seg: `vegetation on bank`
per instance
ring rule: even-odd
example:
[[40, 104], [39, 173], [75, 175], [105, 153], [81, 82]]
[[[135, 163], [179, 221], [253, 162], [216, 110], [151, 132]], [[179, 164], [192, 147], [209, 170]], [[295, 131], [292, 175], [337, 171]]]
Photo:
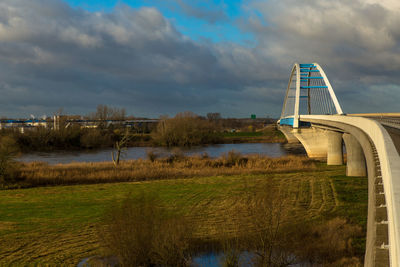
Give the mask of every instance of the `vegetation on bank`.
[[[7, 136], [14, 139], [21, 152], [26, 153], [36, 151], [42, 151], [46, 152], [51, 151], [74, 150], [108, 148], [113, 146], [117, 141], [122, 139], [125, 133], [125, 129], [103, 128], [82, 128], [76, 125], [66, 128], [60, 128], [60, 130], [55, 130], [47, 128], [38, 127], [22, 133], [16, 129], [5, 129], [0, 131], [0, 136]], [[130, 132], [130, 140], [127, 146], [151, 146], [151, 138], [149, 134], [141, 134]]]
[[[251, 120], [231, 119], [217, 119], [213, 117], [207, 118], [202, 117], [190, 112], [178, 113], [174, 118], [162, 117], [157, 125], [150, 126], [145, 124], [140, 128], [135, 127], [125, 128], [125, 125], [119, 124], [108, 125], [100, 120], [96, 128], [83, 128], [78, 124], [70, 124], [62, 123], [57, 130], [51, 128], [35, 127], [22, 133], [18, 129], [12, 128], [0, 130], [0, 136], [7, 136], [14, 139], [19, 148], [23, 152], [65, 150], [96, 149], [109, 147], [113, 147], [116, 143], [124, 138], [128, 129], [129, 141], [125, 145], [129, 147], [136, 146], [191, 146], [208, 144], [227, 143], [254, 142], [285, 142], [285, 138], [272, 124], [266, 127], [262, 122], [252, 122]], [[110, 118], [103, 114], [110, 110], [103, 111], [104, 106], [98, 112], [97, 117], [103, 119]], [[272, 123], [271, 119], [264, 122]]]
[[[241, 253], [246, 250], [247, 265], [260, 266], [288, 266], [292, 264], [303, 264], [331, 266], [361, 266], [365, 244], [367, 201], [367, 179], [345, 177], [345, 167], [328, 167], [304, 157], [296, 156], [273, 158], [258, 156], [244, 156], [232, 150], [219, 158], [209, 158], [206, 154], [188, 158], [178, 151], [165, 159], [150, 151], [147, 159], [118, 162], [119, 150], [113, 163], [79, 163], [52, 165], [38, 162], [18, 163], [14, 161], [18, 148], [18, 140], [3, 132], [0, 138], [0, 200], [0, 245], [0, 265], [41, 265], [76, 264], [87, 256], [94, 265], [104, 264], [115, 259], [122, 266], [190, 266], [194, 257], [200, 253], [223, 252], [222, 266], [238, 266], [242, 260]], [[269, 135], [268, 139], [281, 138], [274, 127], [267, 127], [258, 132], [231, 132], [223, 134], [215, 129], [210, 121], [186, 113], [174, 118], [162, 120], [151, 137], [162, 145], [188, 146], [203, 142], [212, 142], [213, 138], [247, 139], [252, 140]], [[79, 139], [67, 137], [88, 129], [70, 127], [59, 131], [66, 139], [53, 139], [42, 132], [36, 138], [64, 145]], [[115, 135], [112, 143], [120, 145], [132, 139], [119, 129], [99, 128], [102, 138], [108, 133]], [[95, 137], [89, 142], [96, 142], [100, 136]]]
[[188, 157], [184, 156], [181, 152], [177, 151], [170, 156], [165, 158], [157, 158], [157, 155], [152, 152], [148, 152], [148, 159], [142, 159], [125, 161], [121, 161], [117, 167], [111, 162], [89, 163], [76, 163], [52, 165], [45, 163], [38, 162], [24, 163], [18, 163], [18, 174], [14, 180], [8, 183], [3, 183], [2, 188], [14, 188], [79, 184], [108, 183], [116, 182], [143, 181], [163, 179], [170, 179], [207, 176], [230, 175], [265, 173], [311, 170], [316, 169], [316, 163], [308, 158], [300, 156], [288, 156], [280, 158], [271, 158], [263, 156], [244, 156], [237, 152], [233, 151], [229, 152], [218, 158], [209, 158], [206, 154], [200, 156]]
[[15, 157], [16, 157], [19, 151], [14, 139], [8, 136], [0, 136], [0, 188], [7, 185], [17, 183], [20, 176], [18, 165], [15, 161]]
[[[280, 259], [327, 266], [360, 266], [364, 252], [367, 209], [367, 178], [345, 177], [345, 167], [329, 167], [317, 164], [317, 168], [296, 172], [277, 172], [227, 175], [121, 183], [44, 187], [0, 191], [0, 245], [0, 265], [51, 264], [76, 264], [84, 258], [99, 255], [116, 255], [121, 263], [125, 263], [123, 255], [128, 255], [128, 262], [138, 260], [135, 253], [124, 254], [124, 245], [127, 241], [135, 247], [139, 246], [147, 252], [140, 255], [152, 255], [140, 262], [157, 264], [160, 260], [174, 262], [191, 258], [202, 251], [224, 251], [226, 256], [233, 255], [225, 261], [234, 262], [238, 251], [245, 249], [255, 252], [254, 263]], [[153, 233], [146, 238], [147, 247], [142, 247], [144, 236], [137, 229]], [[164, 257], [183, 255], [174, 259]], [[280, 222], [274, 219], [279, 212]], [[166, 231], [154, 231], [154, 229], [169, 229]], [[263, 240], [268, 246], [259, 246]], [[269, 233], [278, 233], [272, 238]], [[168, 230], [174, 235], [168, 236]]]
[[163, 146], [180, 146], [180, 147], [204, 144], [213, 144], [222, 142], [221, 136], [218, 133], [217, 125], [212, 121], [201, 118], [192, 112], [178, 113], [174, 118], [167, 118], [161, 119], [156, 128], [152, 134], [153, 139], [156, 145]]
[[255, 132], [227, 132], [222, 134], [223, 139], [223, 143], [285, 143], [286, 139], [284, 135], [278, 130], [275, 124], [271, 124]]

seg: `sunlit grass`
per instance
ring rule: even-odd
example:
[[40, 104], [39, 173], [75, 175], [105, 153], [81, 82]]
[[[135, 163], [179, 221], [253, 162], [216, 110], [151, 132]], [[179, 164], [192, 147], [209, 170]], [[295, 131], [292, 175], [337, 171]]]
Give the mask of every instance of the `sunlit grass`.
[[[286, 193], [291, 209], [290, 216], [292, 220], [318, 221], [339, 216], [344, 217], [365, 228], [366, 209], [367, 203], [367, 179], [345, 177], [345, 167], [327, 167], [319, 166], [318, 169], [298, 172], [282, 172], [255, 174], [242, 174], [176, 179], [67, 186], [41, 187], [0, 191], [0, 265], [13, 263], [19, 265], [28, 263], [75, 264], [82, 258], [101, 254], [101, 249], [97, 234], [97, 227], [106, 209], [113, 204], [121, 202], [127, 195], [142, 192], [158, 195], [166, 208], [174, 212], [178, 211], [199, 224], [194, 235], [201, 239], [215, 240], [234, 232], [235, 221], [242, 219], [234, 211], [243, 204], [243, 198], [250, 193], [259, 191], [272, 184]], [[364, 240], [359, 240], [359, 246], [362, 248]], [[250, 232], [255, 229], [241, 229]]]

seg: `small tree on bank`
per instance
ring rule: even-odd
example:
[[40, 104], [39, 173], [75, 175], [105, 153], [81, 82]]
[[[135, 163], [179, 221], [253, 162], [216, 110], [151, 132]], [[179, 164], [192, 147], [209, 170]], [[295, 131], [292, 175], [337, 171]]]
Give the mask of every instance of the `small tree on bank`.
[[127, 129], [121, 139], [121, 140], [115, 142], [114, 147], [114, 151], [111, 152], [112, 158], [112, 160], [115, 166], [118, 166], [120, 161], [121, 152], [126, 148], [130, 139], [130, 135], [128, 130]]

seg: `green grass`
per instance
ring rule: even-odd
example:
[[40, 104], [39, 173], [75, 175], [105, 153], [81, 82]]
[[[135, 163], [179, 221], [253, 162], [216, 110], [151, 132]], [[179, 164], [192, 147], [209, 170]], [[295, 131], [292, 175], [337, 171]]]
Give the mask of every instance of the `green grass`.
[[[330, 216], [335, 216], [344, 217], [348, 219], [350, 223], [360, 225], [362, 228], [364, 233], [366, 233], [367, 220], [368, 200], [368, 179], [365, 177], [347, 177], [343, 175], [340, 175], [331, 177], [339, 200], [341, 205], [339, 209], [334, 213]], [[363, 255], [364, 253], [366, 242], [365, 237], [363, 238], [355, 238], [352, 243], [352, 244], [355, 249], [356, 254]]]
[[[306, 172], [275, 173], [258, 175], [239, 175], [184, 179], [162, 180], [143, 182], [47, 187], [0, 191], [0, 265], [12, 264], [21, 265], [36, 263], [43, 264], [75, 264], [83, 258], [101, 254], [101, 247], [98, 241], [96, 228], [106, 210], [126, 197], [128, 193], [135, 194], [141, 191], [158, 195], [167, 208], [189, 214], [194, 211], [198, 211], [195, 220], [199, 221], [200, 225], [197, 236], [216, 239], [219, 229], [228, 229], [233, 219], [230, 212], [232, 208], [241, 203], [241, 198], [245, 190], [260, 190], [267, 185], [267, 180], [272, 179], [277, 186], [287, 191], [293, 207], [293, 219], [313, 219], [318, 220], [338, 216], [343, 217], [365, 228], [367, 210], [367, 179], [345, 177], [345, 167], [326, 167], [321, 165], [319, 170]], [[360, 249], [366, 240], [358, 240]]]
[[[341, 203], [341, 209], [338, 209], [336, 215], [349, 218], [352, 223], [362, 225], [366, 225], [367, 219], [365, 215], [367, 213], [368, 195], [368, 179], [365, 177], [354, 177], [350, 178], [342, 175], [331, 177], [335, 187], [338, 197], [338, 199]], [[360, 207], [358, 209], [354, 209], [354, 206]]]
[[233, 132], [223, 133], [223, 135], [222, 136], [225, 142], [235, 142], [233, 143], [242, 142], [282, 142], [286, 142], [285, 136], [278, 130], [273, 126], [275, 125], [271, 125], [264, 128], [264, 129], [260, 131], [248, 132]]

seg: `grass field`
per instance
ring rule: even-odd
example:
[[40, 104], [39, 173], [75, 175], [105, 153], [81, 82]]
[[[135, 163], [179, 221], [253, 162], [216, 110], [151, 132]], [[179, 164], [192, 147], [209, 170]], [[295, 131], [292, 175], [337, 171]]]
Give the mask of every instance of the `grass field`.
[[269, 125], [262, 130], [251, 132], [231, 132], [223, 133], [223, 142], [226, 143], [285, 143], [286, 139], [284, 135], [278, 130], [277, 130], [275, 125]]
[[[351, 223], [360, 225], [365, 232], [367, 209], [367, 178], [345, 178], [345, 167], [327, 167], [320, 164], [317, 169], [299, 172], [201, 177], [150, 181], [66, 186], [44, 187], [0, 191], [0, 265], [54, 264], [76, 264], [83, 258], [101, 254], [101, 247], [98, 241], [97, 226], [102, 220], [105, 210], [124, 199], [127, 195], [142, 192], [159, 195], [165, 207], [183, 212], [193, 220], [197, 221], [199, 226], [195, 231], [196, 236], [207, 239], [217, 239], [221, 233], [220, 228], [229, 233], [235, 221], [240, 217], [232, 211], [242, 202], [245, 192], [261, 190], [267, 186], [275, 186], [286, 192], [291, 208], [291, 217], [295, 220], [325, 220], [339, 216], [348, 219]], [[356, 240], [357, 253], [362, 256], [365, 239]]]

